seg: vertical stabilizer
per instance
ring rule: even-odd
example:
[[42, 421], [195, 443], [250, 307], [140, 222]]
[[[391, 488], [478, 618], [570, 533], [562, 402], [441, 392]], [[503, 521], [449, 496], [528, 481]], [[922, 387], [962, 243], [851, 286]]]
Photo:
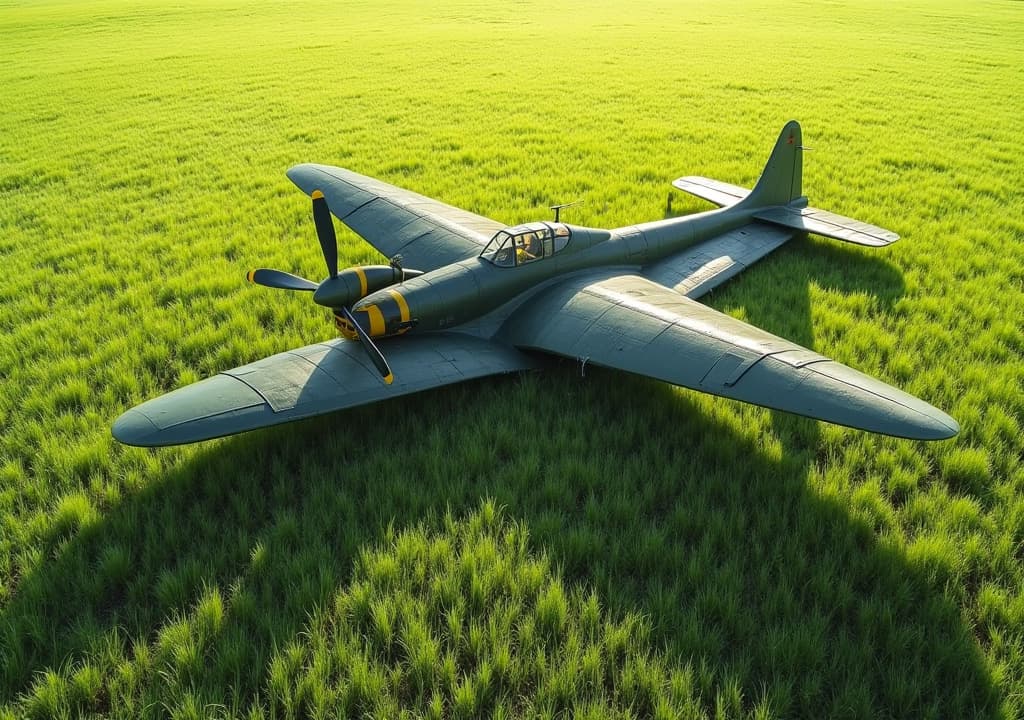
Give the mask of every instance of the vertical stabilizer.
[[755, 187], [740, 204], [747, 206], [766, 206], [785, 205], [802, 196], [802, 138], [801, 127], [797, 121], [791, 120], [783, 128], [767, 163]]

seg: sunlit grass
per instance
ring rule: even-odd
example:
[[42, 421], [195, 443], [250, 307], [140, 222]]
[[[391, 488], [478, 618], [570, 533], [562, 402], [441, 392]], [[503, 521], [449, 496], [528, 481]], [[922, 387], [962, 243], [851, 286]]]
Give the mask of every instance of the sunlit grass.
[[[1024, 436], [1024, 162], [1020, 133], [1024, 22], [1019, 3], [631, 4], [612, 1], [582, 6], [470, 3], [423, 8], [415, 4], [5, 3], [0, 12], [0, 717], [139, 716], [531, 715], [618, 716], [1018, 716], [1024, 712]], [[302, 298], [245, 285], [244, 271], [259, 264], [318, 278], [324, 273], [305, 198], [283, 174], [304, 160], [343, 165], [509, 223], [549, 217], [548, 204], [583, 198], [568, 220], [608, 228], [664, 216], [707, 207], [670, 189], [671, 179], [690, 172], [750, 186], [783, 122], [801, 120], [808, 146], [804, 187], [813, 204], [890, 228], [904, 236], [892, 249], [874, 252], [813, 238], [797, 241], [707, 298], [712, 305], [895, 384], [950, 412], [964, 428], [956, 440], [931, 445], [871, 436], [567, 363], [543, 374], [474, 383], [198, 447], [147, 451], [117, 445], [108, 425], [130, 405], [226, 368], [333, 335], [326, 315]], [[380, 260], [347, 230], [340, 247], [343, 264]]]

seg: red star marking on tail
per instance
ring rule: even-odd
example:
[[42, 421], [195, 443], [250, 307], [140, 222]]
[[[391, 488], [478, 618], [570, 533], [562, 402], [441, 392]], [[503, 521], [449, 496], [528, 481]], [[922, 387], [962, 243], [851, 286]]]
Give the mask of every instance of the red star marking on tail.
[[788, 138], [788, 144], [791, 145], [794, 143], [794, 134], [793, 136], [792, 132]]

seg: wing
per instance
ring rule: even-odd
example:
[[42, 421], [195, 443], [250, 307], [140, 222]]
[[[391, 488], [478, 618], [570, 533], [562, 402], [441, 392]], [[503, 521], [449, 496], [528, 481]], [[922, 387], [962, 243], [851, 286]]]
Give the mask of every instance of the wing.
[[403, 337], [382, 345], [395, 376], [394, 384], [386, 386], [358, 343], [339, 339], [283, 353], [211, 377], [144, 403], [120, 416], [111, 429], [116, 439], [132, 446], [158, 446], [184, 444], [243, 432], [484, 376], [527, 369], [536, 366], [526, 355], [510, 347], [457, 333], [441, 333], [424, 336]]
[[645, 277], [692, 299], [699, 297], [748, 267], [792, 238], [795, 232], [791, 230], [754, 223], [728, 232], [685, 249], [668, 258], [644, 268], [643, 273]]
[[369, 177], [340, 168], [324, 165], [304, 164], [292, 167], [286, 174], [298, 187], [308, 194], [318, 189], [323, 192], [332, 213], [381, 253], [389, 258], [401, 253], [405, 267], [428, 271], [478, 254], [496, 231], [507, 226], [498, 222]]
[[636, 373], [697, 390], [870, 431], [916, 439], [939, 439], [953, 436], [960, 429], [954, 420], [929, 404], [812, 351], [732, 318], [636, 275], [612, 276], [593, 275], [574, 279], [543, 292], [520, 307], [501, 330], [501, 338], [521, 348], [536, 349]]

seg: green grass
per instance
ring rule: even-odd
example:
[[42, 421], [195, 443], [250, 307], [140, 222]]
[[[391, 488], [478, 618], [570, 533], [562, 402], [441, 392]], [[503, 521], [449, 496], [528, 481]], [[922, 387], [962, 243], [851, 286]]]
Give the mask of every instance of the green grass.
[[[1024, 12], [1019, 3], [652, 3], [639, 7], [613, 1], [551, 9], [540, 3], [419, 5], [81, 2], [0, 4], [0, 672], [0, 718], [94, 715], [122, 717], [493, 716], [1020, 717], [1024, 712], [1024, 170], [1021, 133]], [[883, 438], [683, 391], [640, 378], [566, 364], [547, 373], [483, 381], [199, 446], [147, 452], [113, 442], [108, 425], [130, 405], [220, 370], [333, 335], [327, 316], [307, 300], [245, 285], [244, 271], [260, 264], [319, 278], [323, 270], [306, 199], [283, 174], [304, 160], [343, 165], [509, 223], [549, 216], [547, 204], [585, 198], [566, 219], [607, 228], [664, 216], [670, 192], [674, 214], [707, 207], [670, 189], [671, 179], [691, 172], [750, 186], [780, 127], [790, 117], [802, 121], [807, 145], [804, 188], [814, 205], [897, 230], [902, 241], [876, 252], [812, 238], [795, 242], [708, 298], [712, 305], [895, 384], [952, 413], [964, 429], [955, 441], [929, 444]], [[343, 263], [378, 261], [377, 255], [348, 231], [341, 234]]]

